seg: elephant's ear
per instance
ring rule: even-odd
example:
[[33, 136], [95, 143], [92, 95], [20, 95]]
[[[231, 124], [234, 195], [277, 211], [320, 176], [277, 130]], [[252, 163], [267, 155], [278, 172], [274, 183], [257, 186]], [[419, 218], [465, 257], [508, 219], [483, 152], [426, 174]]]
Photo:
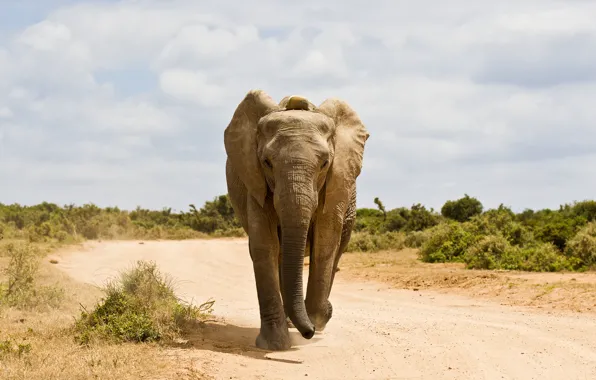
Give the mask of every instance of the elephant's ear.
[[327, 176], [326, 187], [326, 199], [323, 212], [330, 207], [336, 207], [333, 200], [338, 198], [343, 199], [354, 187], [357, 178], [360, 174], [363, 163], [363, 157], [365, 144], [370, 135], [357, 113], [345, 102], [338, 99], [333, 98], [325, 100], [318, 108], [318, 111], [330, 117], [335, 122], [335, 152], [332, 165]]
[[272, 112], [280, 109], [279, 105], [266, 93], [261, 90], [250, 90], [237, 107], [229, 124], [225, 130], [224, 135], [224, 143], [226, 152], [229, 159], [234, 170], [246, 187], [250, 195], [254, 197], [262, 208], [267, 192], [267, 186], [266, 181], [257, 157], [257, 126], [260, 119], [264, 116]]

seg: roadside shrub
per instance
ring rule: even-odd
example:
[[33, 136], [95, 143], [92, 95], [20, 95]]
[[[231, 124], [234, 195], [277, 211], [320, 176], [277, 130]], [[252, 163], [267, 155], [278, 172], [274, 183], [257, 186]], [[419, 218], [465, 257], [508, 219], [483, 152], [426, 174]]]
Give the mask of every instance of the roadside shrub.
[[6, 245], [4, 255], [9, 256], [9, 262], [3, 272], [7, 279], [6, 283], [0, 284], [0, 302], [1, 304], [22, 309], [43, 308], [48, 307], [53, 308], [58, 306], [64, 297], [64, 293], [63, 289], [53, 286], [38, 286], [36, 282], [36, 278], [39, 269], [42, 252], [39, 248], [32, 244], [27, 242], [15, 242]]
[[182, 302], [175, 295], [171, 279], [161, 274], [155, 263], [140, 261], [133, 268], [122, 273], [117, 281], [109, 282], [105, 289], [106, 295], [92, 311], [83, 310], [74, 327], [76, 341], [82, 344], [88, 344], [97, 340], [105, 340], [119, 342], [150, 342], [174, 339], [190, 325], [203, 320], [212, 312], [213, 301], [196, 306]]
[[561, 217], [561, 220], [555, 220], [539, 226], [535, 229], [535, 235], [538, 240], [554, 244], [561, 251], [565, 249], [568, 240], [575, 235], [576, 230], [576, 226], [571, 220], [563, 220]]
[[403, 229], [408, 232], [413, 231], [421, 231], [430, 228], [439, 224], [441, 220], [438, 215], [437, 215], [431, 210], [426, 209], [426, 207], [420, 204], [414, 204], [409, 211], [406, 224]]
[[501, 235], [488, 235], [490, 236], [485, 236], [470, 246], [465, 252], [463, 259], [468, 269], [500, 269], [502, 260], [509, 262], [509, 266], [516, 265], [512, 262], [515, 255], [510, 244], [506, 238]]
[[466, 252], [464, 256], [464, 261], [468, 269], [493, 269], [516, 270], [539, 272], [552, 272], [566, 270], [573, 270], [578, 260], [570, 260], [561, 254], [557, 247], [550, 243], [536, 242], [530, 245], [523, 247], [511, 245], [507, 239], [501, 235], [490, 235], [484, 237], [478, 242], [470, 247]]
[[354, 228], [354, 232], [363, 232], [376, 233], [381, 232], [384, 221], [384, 216], [382, 212], [376, 209], [368, 208], [362, 208], [356, 210], [356, 218]]
[[20, 242], [8, 244], [5, 248], [6, 250], [6, 255], [10, 258], [8, 266], [3, 271], [7, 278], [7, 283], [4, 289], [3, 299], [12, 305], [18, 303], [24, 299], [29, 298], [33, 290], [34, 280], [39, 267], [39, 257], [41, 254], [39, 250], [36, 246], [29, 244]]
[[387, 216], [384, 225], [384, 230], [392, 232], [395, 231], [400, 231], [404, 229], [408, 222], [408, 209], [397, 209], [391, 210], [387, 212]]
[[236, 228], [232, 228], [224, 230], [217, 230], [211, 235], [214, 237], [247, 237], [246, 233], [242, 227], [238, 227]]
[[493, 235], [506, 230], [515, 220], [515, 214], [508, 208], [501, 206], [499, 208], [488, 210], [482, 214], [471, 217], [468, 224], [473, 227], [475, 233], [486, 235]]
[[511, 245], [522, 246], [533, 243], [535, 239], [532, 231], [521, 223], [515, 220], [515, 214], [508, 208], [501, 206], [497, 209], [491, 209], [483, 214], [472, 217], [469, 221], [465, 223], [469, 230], [476, 235], [482, 236], [501, 235], [506, 238]]
[[584, 201], [576, 202], [571, 206], [569, 208], [572, 215], [576, 217], [580, 217], [585, 218], [586, 222], [591, 222], [596, 221], [596, 201], [592, 200], [586, 200]]
[[400, 250], [405, 247], [404, 240], [405, 242], [405, 237], [403, 233], [395, 232], [390, 232], [379, 234], [373, 234], [366, 232], [353, 232], [351, 236], [350, 241], [347, 248], [347, 252], [377, 252], [385, 250]]
[[472, 233], [464, 228], [462, 224], [455, 222], [447, 222], [434, 227], [428, 231], [428, 237], [421, 247], [419, 253], [421, 260], [425, 262], [440, 262], [461, 261], [463, 255], [467, 248], [476, 241], [477, 237]]
[[581, 264], [586, 267], [596, 267], [596, 222], [591, 222], [579, 231], [574, 237], [570, 239], [566, 247], [566, 254], [570, 257], [575, 258], [580, 261]]
[[526, 210], [515, 217], [525, 227], [532, 231], [535, 239], [539, 241], [553, 244], [562, 252], [564, 251], [567, 243], [588, 221], [589, 213], [589, 207], [585, 205], [586, 209], [585, 211], [582, 204], [576, 204], [576, 206], [565, 205], [560, 207], [560, 210], [551, 210], [547, 209], [538, 211]]
[[429, 239], [429, 235], [430, 235], [428, 231], [414, 231], [407, 233], [404, 241], [404, 245], [409, 248], [419, 248]]
[[527, 271], [542, 272], [556, 272], [564, 270], [574, 270], [579, 263], [579, 260], [569, 259], [560, 253], [557, 247], [551, 243], [540, 243], [524, 248], [517, 248], [522, 259], [520, 264], [516, 267], [506, 268], [502, 269], [511, 269]]
[[483, 205], [477, 198], [471, 197], [466, 193], [462, 198], [453, 201], [451, 200], [446, 202], [441, 209], [441, 214], [445, 217], [459, 222], [463, 222], [467, 221], [474, 216], [481, 214], [483, 210]]

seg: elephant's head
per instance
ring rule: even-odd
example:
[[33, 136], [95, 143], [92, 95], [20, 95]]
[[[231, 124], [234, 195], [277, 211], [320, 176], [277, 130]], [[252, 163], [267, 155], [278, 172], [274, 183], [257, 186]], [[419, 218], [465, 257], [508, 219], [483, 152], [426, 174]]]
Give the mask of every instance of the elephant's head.
[[262, 208], [270, 191], [281, 228], [283, 302], [288, 316], [304, 337], [309, 338], [314, 335], [314, 327], [307, 315], [304, 302], [302, 277], [303, 261], [309, 227], [318, 209], [324, 212], [338, 212], [347, 205], [349, 195], [361, 170], [364, 146], [369, 134], [357, 115], [345, 102], [335, 99], [328, 99], [318, 107], [301, 97], [286, 97], [278, 105], [265, 92], [256, 90], [249, 92], [237, 108], [230, 123], [226, 129], [224, 138], [226, 151], [233, 167], [250, 194]]

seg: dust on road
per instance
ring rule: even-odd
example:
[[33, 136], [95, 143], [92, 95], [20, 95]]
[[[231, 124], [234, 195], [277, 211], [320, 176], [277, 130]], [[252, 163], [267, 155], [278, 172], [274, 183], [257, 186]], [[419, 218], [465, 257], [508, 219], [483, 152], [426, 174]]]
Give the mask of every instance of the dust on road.
[[417, 291], [392, 289], [382, 283], [359, 282], [339, 271], [330, 299], [334, 307], [334, 315], [324, 332], [307, 341], [291, 329], [295, 345], [292, 351], [269, 353], [254, 348], [254, 343], [260, 323], [254, 278], [246, 241], [242, 239], [138, 242], [116, 242], [86, 243], [82, 249], [61, 253], [58, 266], [79, 281], [98, 285], [139, 260], [154, 260], [162, 271], [176, 277], [179, 297], [199, 303], [211, 298], [215, 300], [215, 314], [221, 321], [211, 323], [180, 348], [169, 350], [170, 354], [190, 358], [202, 372], [218, 379], [472, 379], [596, 379], [596, 319], [593, 314], [550, 315], [526, 308], [499, 305], [488, 301], [421, 289]]

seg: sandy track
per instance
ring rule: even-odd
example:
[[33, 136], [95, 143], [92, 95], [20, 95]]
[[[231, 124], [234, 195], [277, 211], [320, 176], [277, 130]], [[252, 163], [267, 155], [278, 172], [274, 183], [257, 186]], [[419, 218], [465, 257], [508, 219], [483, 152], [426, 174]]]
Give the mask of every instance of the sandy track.
[[218, 379], [486, 379], [596, 379], [596, 321], [593, 316], [580, 314], [550, 315], [515, 307], [508, 307], [472, 299], [426, 291], [391, 290], [383, 284], [348, 283], [339, 272], [331, 297], [334, 308], [334, 316], [324, 333], [318, 334], [309, 342], [292, 329], [296, 347], [288, 352], [266, 353], [253, 347], [259, 325], [258, 305], [251, 264], [245, 240], [202, 240], [204, 241], [118, 242], [89, 243], [81, 250], [63, 253], [58, 266], [76, 279], [87, 283], [98, 284], [140, 259], [156, 261], [161, 269], [177, 278], [179, 296], [197, 302], [215, 298], [215, 314], [225, 322], [211, 324], [191, 339], [186, 347], [171, 350], [173, 354], [197, 360], [194, 365]]

